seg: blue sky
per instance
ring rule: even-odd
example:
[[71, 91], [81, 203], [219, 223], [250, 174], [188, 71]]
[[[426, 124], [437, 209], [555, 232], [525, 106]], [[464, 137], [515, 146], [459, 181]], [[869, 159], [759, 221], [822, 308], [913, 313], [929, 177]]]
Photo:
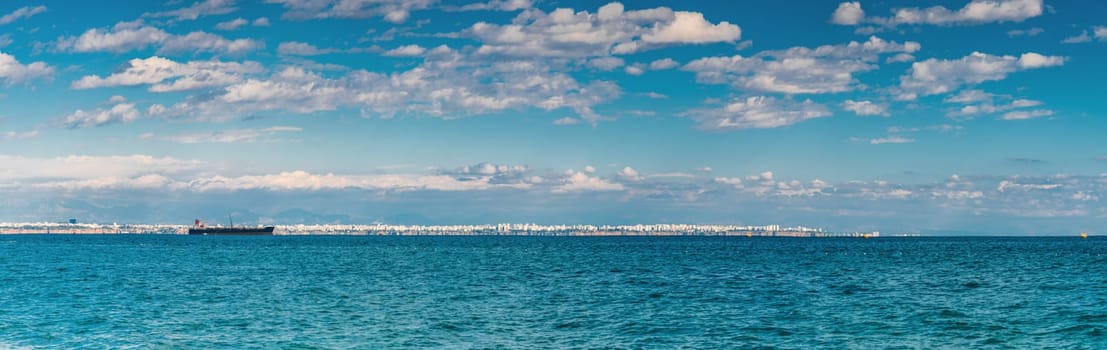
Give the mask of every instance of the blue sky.
[[1107, 2], [1034, 0], [878, 1], [706, 1], [690, 2], [303, 0], [97, 2], [5, 1], [0, 12], [0, 221], [54, 221], [76, 216], [84, 221], [189, 223], [193, 216], [218, 218], [231, 211], [245, 221], [298, 222], [485, 223], [492, 222], [805, 224], [843, 230], [1063, 233], [1101, 228], [1107, 213], [1099, 198], [1107, 187], [1104, 102], [1098, 87], [1107, 77], [1101, 63], [1107, 60]]

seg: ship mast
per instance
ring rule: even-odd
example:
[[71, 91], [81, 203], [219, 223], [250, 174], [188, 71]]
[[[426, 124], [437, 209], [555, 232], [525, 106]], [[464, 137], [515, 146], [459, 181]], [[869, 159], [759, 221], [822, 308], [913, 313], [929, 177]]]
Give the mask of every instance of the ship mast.
[[230, 227], [234, 228], [233, 221], [233, 220], [230, 213], [228, 215], [228, 219], [230, 223]]

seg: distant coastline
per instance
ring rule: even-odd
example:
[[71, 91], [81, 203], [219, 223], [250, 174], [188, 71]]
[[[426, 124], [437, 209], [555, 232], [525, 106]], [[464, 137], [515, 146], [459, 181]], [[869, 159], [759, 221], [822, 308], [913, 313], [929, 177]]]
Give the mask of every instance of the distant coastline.
[[[761, 237], [850, 237], [867, 238], [880, 237], [881, 233], [876, 231], [864, 232], [832, 232], [824, 229], [800, 226], [786, 227], [779, 225], [720, 225], [674, 224], [606, 225], [552, 225], [518, 224], [454, 225], [398, 225], [376, 224], [322, 224], [298, 225], [276, 225], [274, 235], [363, 235], [386, 236], [483, 236], [492, 235], [515, 236], [738, 236]], [[136, 224], [54, 223], [41, 222], [37, 223], [0, 223], [0, 234], [187, 234], [189, 225], [147, 224]], [[918, 236], [918, 234], [898, 234], [897, 236]]]

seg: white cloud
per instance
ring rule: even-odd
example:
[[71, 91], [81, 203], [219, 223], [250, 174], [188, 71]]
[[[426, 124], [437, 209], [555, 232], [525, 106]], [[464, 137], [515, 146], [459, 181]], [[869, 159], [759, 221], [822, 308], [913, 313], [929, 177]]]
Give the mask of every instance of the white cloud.
[[147, 174], [131, 178], [125, 177], [103, 177], [90, 179], [74, 180], [51, 181], [32, 184], [31, 187], [42, 189], [57, 189], [69, 191], [86, 190], [177, 190], [185, 187], [186, 185], [163, 175], [157, 174]]
[[186, 117], [198, 120], [221, 120], [262, 111], [281, 110], [299, 113], [334, 110], [342, 107], [360, 109], [363, 115], [389, 117], [399, 114], [416, 114], [452, 118], [503, 110], [528, 107], [549, 110], [565, 108], [575, 111], [578, 118], [593, 123], [606, 118], [593, 111], [592, 106], [621, 96], [621, 90], [614, 83], [603, 81], [581, 83], [565, 73], [552, 72], [559, 67], [544, 62], [525, 60], [480, 60], [452, 51], [442, 54], [428, 55], [422, 64], [409, 70], [386, 74], [357, 70], [335, 78], [327, 78], [302, 68], [288, 67], [267, 77], [250, 78], [227, 86], [221, 91], [168, 106], [157, 104], [150, 107], [150, 115], [174, 118]]
[[162, 137], [163, 140], [171, 142], [184, 144], [213, 143], [250, 143], [258, 141], [262, 137], [269, 136], [281, 132], [299, 132], [303, 129], [296, 127], [272, 127], [263, 129], [236, 129], [220, 130], [208, 132], [192, 133], [184, 133]]
[[1086, 30], [1082, 31], [1081, 34], [1063, 39], [1061, 43], [1071, 44], [1092, 42], [1093, 38], [1099, 41], [1107, 41], [1107, 26], [1093, 26], [1091, 34]]
[[55, 71], [55, 68], [41, 61], [25, 64], [20, 63], [14, 56], [6, 53], [0, 52], [0, 81], [8, 85], [25, 83], [35, 79], [51, 77]]
[[909, 62], [915, 60], [915, 56], [911, 54], [907, 53], [900, 53], [887, 58], [885, 62], [890, 63]]
[[670, 58], [663, 58], [665, 59], [660, 59], [653, 61], [648, 65], [651, 70], [666, 70], [678, 67], [680, 63]]
[[854, 1], [856, 2], [841, 2], [832, 15], [830, 22], [834, 24], [843, 25], [856, 25], [862, 22], [865, 16], [864, 11], [862, 10], [860, 2]]
[[561, 184], [553, 188], [551, 192], [558, 193], [602, 191], [622, 191], [626, 189], [622, 184], [610, 182], [601, 178], [588, 175], [582, 172], [576, 172], [571, 170], [565, 173], [565, 177], [561, 182]]
[[527, 183], [517, 183], [499, 184], [491, 183], [491, 177], [459, 178], [448, 175], [423, 175], [401, 174], [375, 175], [355, 175], [315, 174], [304, 171], [291, 171], [265, 175], [251, 175], [236, 177], [228, 177], [218, 176], [195, 179], [188, 182], [188, 188], [197, 191], [230, 191], [253, 190], [282, 191], [309, 191], [355, 189], [382, 190], [413, 190], [458, 191], [483, 190], [499, 188], [508, 188], [523, 189], [532, 186]]
[[859, 101], [847, 100], [841, 104], [841, 108], [845, 110], [850, 111], [860, 116], [889, 116], [887, 105], [874, 103], [870, 101]]
[[1008, 36], [1014, 37], [1023, 36], [1033, 37], [1038, 35], [1046, 31], [1042, 28], [1038, 27], [1034, 27], [1027, 29], [1021, 29], [1011, 30], [1007, 32]]
[[589, 165], [584, 167], [584, 172], [589, 173], [594, 173], [596, 172], [596, 168], [594, 167]]
[[558, 126], [562, 126], [575, 125], [580, 123], [580, 120], [575, 118], [569, 117], [564, 117], [553, 121], [553, 124]]
[[1099, 196], [1088, 192], [1082, 191], [1078, 191], [1072, 195], [1071, 199], [1079, 201], [1099, 201]]
[[215, 27], [217, 29], [227, 31], [232, 31], [236, 30], [249, 23], [250, 22], [243, 18], [235, 18], [235, 19], [228, 21], [217, 23]]
[[424, 47], [414, 44], [401, 46], [383, 53], [384, 56], [406, 57], [409, 56], [417, 56], [421, 55], [427, 51]]
[[44, 12], [47, 10], [46, 6], [40, 6], [42, 5], [33, 7], [29, 6], [22, 7], [12, 12], [2, 16], [0, 16], [0, 25], [4, 25], [9, 24], [20, 19], [29, 18], [33, 16]]
[[889, 136], [882, 138], [877, 138], [869, 140], [869, 144], [877, 145], [880, 144], [895, 144], [912, 143], [916, 141], [913, 139], [900, 136]]
[[64, 37], [58, 39], [56, 46], [59, 50], [74, 52], [112, 52], [119, 53], [146, 48], [153, 45], [159, 45], [158, 53], [189, 52], [209, 52], [235, 54], [239, 54], [255, 50], [263, 46], [262, 42], [251, 39], [240, 39], [230, 40], [217, 35], [199, 31], [183, 35], [174, 35], [157, 28], [144, 25], [140, 20], [132, 22], [120, 22], [109, 30], [97, 28], [89, 29], [77, 37]]
[[644, 65], [640, 63], [635, 63], [637, 64], [628, 65], [624, 70], [627, 74], [635, 76], [639, 76], [645, 73]]
[[262, 17], [255, 19], [252, 23], [253, 26], [258, 27], [269, 27], [270, 25], [270, 20], [266, 17]]
[[87, 179], [107, 177], [131, 177], [149, 173], [175, 174], [192, 171], [203, 166], [202, 162], [191, 160], [183, 160], [170, 157], [157, 157], [146, 155], [108, 156], [93, 156], [75, 155], [47, 158], [38, 158], [13, 155], [0, 155], [0, 163], [5, 164], [5, 170], [0, 172], [0, 179], [7, 180], [75, 179]]
[[241, 54], [247, 52], [254, 51], [264, 46], [262, 42], [251, 39], [239, 39], [229, 40], [217, 35], [203, 32], [192, 32], [183, 36], [171, 36], [164, 42], [158, 51], [159, 53], [174, 52], [209, 52], [233, 54]]
[[932, 58], [924, 61], [913, 63], [911, 68], [906, 75], [901, 78], [901, 88], [912, 93], [927, 95], [940, 94], [954, 91], [962, 86], [975, 84], [987, 81], [1003, 80], [1009, 74], [1018, 71], [1063, 65], [1065, 58], [1060, 56], [1046, 56], [1032, 52], [1023, 54], [1019, 57], [1006, 55], [1002, 56], [991, 55], [974, 51], [972, 54], [956, 60], [941, 60]]
[[410, 16], [411, 11], [427, 9], [438, 0], [265, 0], [265, 2], [283, 5], [287, 11], [283, 14], [282, 18], [294, 20], [320, 19], [331, 18], [358, 18], [381, 17], [391, 23], [401, 23], [406, 21]]
[[512, 176], [522, 174], [530, 169], [524, 165], [515, 165], [497, 164], [486, 162], [482, 162], [476, 164], [463, 166], [452, 172], [453, 174], [464, 175], [500, 176]]
[[741, 38], [741, 29], [737, 26], [725, 21], [713, 24], [707, 21], [702, 13], [678, 11], [674, 13], [675, 17], [671, 22], [661, 25], [655, 24], [651, 31], [641, 36], [642, 42], [649, 44], [668, 44], [672, 43], [689, 44], [699, 44], [721, 42], [733, 42]]
[[682, 69], [696, 73], [697, 82], [710, 84], [729, 84], [737, 89], [792, 94], [816, 94], [846, 92], [862, 87], [852, 74], [873, 70], [878, 67], [874, 64], [882, 54], [895, 53], [910, 53], [920, 50], [921, 44], [914, 42], [897, 43], [884, 40], [874, 36], [864, 43], [854, 41], [840, 45], [826, 45], [815, 48], [797, 47], [784, 50], [766, 51], [748, 58], [738, 55], [727, 57], [708, 57], [695, 60], [685, 65]]
[[178, 9], [169, 11], [146, 14], [151, 17], [171, 17], [177, 20], [195, 20], [203, 16], [219, 15], [233, 12], [238, 9], [234, 5], [236, 0], [204, 0], [195, 3], [188, 7]]
[[169, 34], [157, 28], [142, 25], [141, 22], [119, 22], [110, 31], [97, 28], [90, 29], [77, 37], [60, 38], [57, 45], [60, 50], [78, 52], [95, 52], [99, 51], [116, 52], [122, 52], [144, 48], [156, 43], [160, 43], [170, 38]]
[[182, 91], [210, 87], [229, 85], [243, 80], [245, 75], [262, 72], [263, 68], [259, 63], [250, 61], [243, 62], [195, 61], [180, 63], [161, 57], [155, 56], [145, 59], [131, 59], [125, 69], [103, 78], [95, 75], [88, 75], [72, 83], [71, 87], [75, 89], [84, 89], [119, 86], [150, 85], [149, 92], [165, 92]]
[[638, 182], [643, 180], [643, 178], [639, 172], [631, 167], [625, 167], [617, 173], [617, 176], [620, 180], [632, 182]]
[[599, 58], [595, 58], [588, 61], [588, 66], [594, 69], [604, 71], [611, 71], [618, 68], [623, 66], [625, 63], [623, 59], [616, 57], [601, 57]]
[[531, 0], [490, 0], [486, 2], [468, 4], [457, 9], [463, 11], [491, 10], [498, 11], [515, 11], [528, 9], [533, 6]]
[[1012, 22], [1020, 22], [1024, 20], [1042, 15], [1043, 11], [1042, 0], [972, 0], [961, 9], [954, 11], [942, 6], [934, 6], [926, 8], [902, 8], [894, 10], [892, 17], [878, 18], [869, 18], [874, 22], [890, 26], [903, 25], [972, 25], [989, 23]]
[[1022, 191], [1045, 190], [1052, 190], [1060, 188], [1061, 184], [1030, 184], [1020, 183], [1010, 180], [1002, 180], [999, 184], [996, 190], [1000, 192], [1011, 191]]
[[278, 55], [289, 56], [307, 56], [320, 55], [335, 52], [331, 49], [320, 49], [311, 44], [302, 42], [283, 42], [278, 45]]
[[548, 13], [535, 9], [522, 12], [511, 24], [501, 25], [484, 22], [478, 22], [462, 32], [463, 36], [474, 38], [482, 42], [477, 52], [483, 55], [502, 55], [518, 57], [561, 57], [578, 58], [607, 56], [611, 54], [627, 54], [670, 45], [734, 42], [740, 38], [740, 30], [738, 26], [725, 22], [711, 24], [704, 19], [703, 14], [691, 12], [676, 12], [664, 7], [650, 9], [626, 11], [621, 3], [613, 2], [599, 8], [594, 14], [584, 10], [577, 12], [569, 8], [560, 8]]
[[[977, 90], [964, 90], [956, 95], [948, 97], [943, 100], [946, 103], [959, 103], [963, 105], [958, 109], [947, 112], [947, 116], [960, 118], [961, 117], [971, 117], [983, 114], [990, 114], [1011, 111], [1019, 109], [1039, 106], [1044, 104], [1040, 101], [1019, 98], [1014, 100], [1011, 96], [1001, 95], [996, 95]], [[1028, 116], [1032, 113], [1025, 111], [1013, 114], [1013, 116]], [[1010, 102], [996, 103], [995, 99], [1006, 100]]]
[[1021, 55], [1017, 62], [1020, 68], [1025, 69], [1032, 69], [1057, 66], [1063, 65], [1065, 58], [1060, 56], [1045, 56], [1037, 53], [1029, 52]]
[[1069, 44], [1073, 44], [1090, 42], [1092, 40], [1090, 35], [1089, 35], [1088, 31], [1084, 30], [1081, 34], [1071, 37], [1067, 37], [1062, 40], [1062, 43]]
[[1002, 117], [1003, 120], [1023, 120], [1032, 119], [1050, 116], [1054, 114], [1053, 110], [1043, 109], [1036, 109], [1038, 110], [1033, 110], [1025, 111], [1025, 110], [1006, 112]]
[[118, 103], [107, 109], [103, 109], [99, 108], [91, 111], [78, 110], [58, 120], [57, 123], [65, 127], [72, 129], [98, 127], [118, 123], [128, 123], [136, 120], [141, 116], [133, 103]]
[[693, 119], [699, 128], [711, 130], [731, 130], [755, 128], [774, 128], [788, 126], [811, 119], [830, 116], [830, 111], [824, 106], [808, 100], [801, 102], [796, 102], [789, 99], [779, 99], [772, 97], [758, 96], [733, 101], [721, 108], [692, 110], [682, 115]]
[[38, 130], [30, 130], [32, 131], [21, 132], [9, 131], [3, 134], [3, 140], [21, 140], [30, 139], [38, 136], [39, 132]]
[[962, 90], [962, 91], [955, 95], [950, 96], [944, 99], [943, 102], [950, 103], [959, 103], [966, 104], [984, 101], [991, 101], [995, 95], [981, 90], [972, 89]]

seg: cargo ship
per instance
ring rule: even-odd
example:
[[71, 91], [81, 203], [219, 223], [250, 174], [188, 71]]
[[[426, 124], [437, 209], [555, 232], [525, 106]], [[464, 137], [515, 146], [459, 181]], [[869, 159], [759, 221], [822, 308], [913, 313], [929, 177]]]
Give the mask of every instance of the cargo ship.
[[274, 230], [274, 226], [242, 227], [235, 227], [232, 220], [231, 225], [226, 227], [220, 226], [209, 227], [198, 219], [196, 219], [193, 226], [189, 228], [188, 233], [190, 235], [273, 235]]

